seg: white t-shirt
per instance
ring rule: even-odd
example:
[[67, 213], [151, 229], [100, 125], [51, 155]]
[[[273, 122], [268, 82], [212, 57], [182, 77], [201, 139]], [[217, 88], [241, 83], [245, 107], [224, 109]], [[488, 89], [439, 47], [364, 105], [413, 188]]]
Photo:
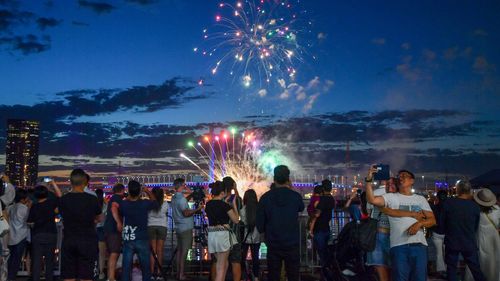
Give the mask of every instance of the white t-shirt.
[[22, 241], [22, 240], [27, 238], [29, 233], [29, 228], [27, 224], [27, 221], [29, 213], [29, 208], [25, 204], [19, 203], [15, 203], [17, 204], [12, 205], [8, 208], [9, 220], [10, 229], [9, 230], [10, 233], [8, 243], [9, 246], [16, 245]]
[[246, 227], [247, 222], [246, 215], [246, 206], [242, 206], [244, 207], [240, 210], [240, 217], [243, 222], [244, 222], [245, 226], [245, 237], [243, 238], [244, 240], [246, 236], [246, 240], [243, 242], [249, 244], [254, 244], [261, 243], [261, 234], [258, 232], [257, 227], [254, 227], [253, 232], [249, 234], [248, 232], [249, 230], [247, 226]]
[[[367, 203], [367, 210], [372, 210], [371, 214], [371, 218], [378, 219], [378, 222], [377, 227], [380, 228], [390, 229], [390, 225], [389, 220], [387, 215], [383, 213], [381, 213], [380, 209], [369, 203]], [[375, 197], [376, 196], [382, 196], [382, 195], [387, 193], [385, 187], [386, 186], [381, 186], [373, 191]]]
[[169, 208], [169, 204], [165, 201], [164, 201], [159, 211], [151, 210], [148, 214], [148, 226], [158, 226], [167, 227], [167, 213]]
[[[390, 247], [393, 247], [413, 243], [420, 243], [427, 246], [427, 244], [423, 230], [421, 229], [414, 235], [408, 235], [407, 231], [410, 226], [414, 224], [417, 220], [410, 217], [393, 217], [389, 216], [390, 228]], [[417, 212], [422, 210], [427, 211], [432, 211], [426, 199], [422, 196], [414, 194], [410, 196], [403, 195], [399, 193], [387, 193], [382, 195], [385, 201], [385, 206], [394, 209]]]

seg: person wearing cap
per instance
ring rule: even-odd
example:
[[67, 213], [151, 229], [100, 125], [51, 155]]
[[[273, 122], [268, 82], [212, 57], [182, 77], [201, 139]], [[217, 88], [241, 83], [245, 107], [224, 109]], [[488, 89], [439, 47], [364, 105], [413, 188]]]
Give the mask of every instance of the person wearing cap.
[[427, 244], [423, 229], [433, 226], [436, 222], [432, 211], [425, 197], [413, 193], [412, 190], [415, 179], [414, 174], [407, 170], [402, 170], [398, 171], [399, 187], [398, 193], [388, 193], [375, 197], [372, 184], [377, 169], [374, 164], [369, 170], [368, 175], [365, 179], [367, 184], [366, 189], [367, 201], [377, 207], [387, 207], [392, 209], [415, 212], [422, 212], [424, 216], [424, 220], [417, 220], [416, 218], [407, 216], [401, 217], [389, 216], [390, 232], [390, 259], [392, 267], [392, 280], [397, 281], [402, 280], [427, 281]]
[[478, 227], [480, 214], [480, 207], [472, 200], [471, 189], [471, 184], [467, 181], [459, 181], [456, 186], [457, 197], [448, 199], [444, 203], [441, 212], [439, 225], [443, 228], [445, 236], [444, 242], [445, 246], [445, 259], [448, 281], [458, 281], [457, 273], [458, 273], [457, 267], [460, 253], [469, 268], [473, 276], [475, 281], [484, 281], [486, 280], [480, 268], [476, 235]]
[[[500, 208], [496, 204], [496, 198], [494, 194], [491, 190], [484, 188], [474, 193], [474, 201], [478, 204], [481, 211], [480, 213], [479, 224], [477, 232], [477, 240], [479, 251], [479, 262], [482, 273], [488, 281], [500, 281], [500, 272], [498, 268], [500, 264], [500, 237], [498, 232], [500, 225]], [[473, 280], [472, 277], [471, 270], [467, 269], [465, 279], [465, 281]]]

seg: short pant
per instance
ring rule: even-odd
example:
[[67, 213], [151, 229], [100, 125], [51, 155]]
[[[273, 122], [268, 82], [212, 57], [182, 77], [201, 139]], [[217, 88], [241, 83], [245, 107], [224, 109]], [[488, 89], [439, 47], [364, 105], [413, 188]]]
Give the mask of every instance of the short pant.
[[165, 240], [166, 238], [167, 232], [167, 228], [162, 226], [148, 226], [148, 234], [149, 240]]
[[192, 229], [190, 229], [179, 233], [177, 231], [176, 233], [177, 243], [177, 247], [186, 251], [186, 252], [192, 247], [193, 239], [193, 233]]
[[81, 279], [94, 280], [98, 272], [98, 265], [97, 261], [98, 257], [98, 243], [96, 238], [72, 237], [65, 237], [62, 242], [61, 257], [61, 279]]
[[371, 252], [367, 252], [367, 259], [366, 264], [370, 266], [390, 266], [390, 237], [389, 233], [377, 232], [376, 243], [375, 249]]
[[104, 242], [105, 240], [104, 235], [105, 237], [104, 228], [105, 227], [100, 227], [96, 228], [96, 230], [98, 238], [99, 243], [100, 242]]
[[242, 257], [242, 253], [241, 244], [237, 243], [239, 244], [234, 244], [231, 249], [229, 254], [228, 261], [231, 263], [241, 263]]
[[217, 231], [210, 231], [209, 229], [208, 236], [208, 249], [209, 253], [216, 253], [229, 251], [232, 247], [233, 245], [237, 244], [237, 240], [235, 234], [227, 230]]
[[117, 253], [117, 254], [121, 253], [122, 243], [122, 237], [120, 233], [105, 233], [104, 237], [105, 239], [106, 246], [108, 253]]

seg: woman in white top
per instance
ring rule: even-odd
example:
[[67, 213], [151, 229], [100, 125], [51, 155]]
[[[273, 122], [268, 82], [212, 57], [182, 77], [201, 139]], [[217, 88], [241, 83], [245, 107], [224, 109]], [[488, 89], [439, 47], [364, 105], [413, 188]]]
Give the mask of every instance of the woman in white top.
[[[480, 267], [487, 281], [500, 281], [500, 271], [498, 267], [500, 264], [500, 238], [499, 234], [500, 220], [500, 209], [496, 204], [496, 197], [492, 191], [488, 189], [482, 189], [474, 193], [474, 199], [481, 209], [480, 219], [477, 233], [477, 237], [479, 252], [479, 261]], [[473, 278], [469, 270], [467, 268], [465, 279], [466, 281], [473, 280]]]
[[259, 252], [261, 241], [261, 236], [256, 227], [256, 223], [257, 199], [257, 194], [253, 189], [249, 189], [244, 193], [243, 202], [243, 207], [240, 211], [240, 216], [245, 225], [245, 231], [242, 246], [242, 266], [245, 273], [246, 271], [246, 259], [249, 247], [251, 251], [252, 263], [252, 272], [253, 280], [257, 281], [260, 273], [260, 267]]
[[17, 273], [19, 269], [22, 257], [27, 244], [27, 238], [29, 233], [29, 229], [27, 223], [31, 202], [27, 196], [28, 194], [26, 190], [22, 189], [16, 189], [14, 205], [8, 207], [9, 223], [10, 227], [9, 232], [8, 246], [10, 253], [8, 260], [8, 280], [16, 280]]
[[[166, 238], [167, 232], [167, 213], [169, 208], [168, 204], [164, 199], [164, 191], [160, 188], [156, 188], [152, 190], [158, 204], [158, 208], [149, 212], [148, 217], [148, 233], [151, 246], [153, 252], [152, 255], [156, 254], [158, 258], [158, 262], [162, 265], [163, 259], [163, 255], [164, 243]], [[151, 257], [151, 269], [152, 275], [159, 279], [161, 272], [155, 271], [155, 261], [153, 257]]]

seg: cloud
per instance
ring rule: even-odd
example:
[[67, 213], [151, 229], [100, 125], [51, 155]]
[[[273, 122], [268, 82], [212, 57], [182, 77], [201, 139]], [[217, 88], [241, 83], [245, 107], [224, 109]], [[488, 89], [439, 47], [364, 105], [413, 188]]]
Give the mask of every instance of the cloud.
[[[264, 144], [269, 144], [272, 139], [284, 144], [281, 148], [313, 173], [342, 173], [345, 166], [345, 147], [348, 140], [351, 145], [351, 163], [354, 170], [365, 170], [364, 165], [375, 162], [388, 163], [396, 169], [406, 166], [417, 172], [444, 172], [442, 166], [448, 167], [448, 172], [467, 173], [480, 172], [494, 166], [500, 159], [500, 152], [489, 149], [495, 147], [496, 143], [492, 137], [492, 147], [485, 146], [483, 151], [470, 141], [478, 142], [484, 135], [496, 133], [500, 127], [500, 121], [475, 121], [475, 114], [463, 111], [439, 110], [412, 110], [408, 111], [384, 111], [378, 112], [356, 111], [332, 113], [283, 119], [276, 116], [250, 116], [253, 120], [228, 123], [207, 123], [190, 126], [183, 126], [160, 124], [138, 124], [130, 122], [94, 123], [72, 122], [56, 122], [50, 116], [41, 122], [41, 171], [68, 170], [76, 166], [80, 166], [91, 171], [116, 174], [119, 162], [124, 173], [161, 173], [182, 170], [192, 172], [193, 168], [178, 159], [178, 154], [185, 150], [186, 141], [199, 139], [212, 128], [217, 132], [234, 125], [243, 131], [261, 132]], [[21, 111], [25, 110], [42, 112], [42, 107], [23, 108], [15, 105], [11, 110]], [[5, 148], [5, 138], [0, 138], [0, 149]], [[0, 113], [4, 116], [6, 106], [0, 106]], [[5, 131], [5, 122], [0, 122], [0, 127]], [[83, 95], [88, 95], [90, 91], [78, 91]], [[313, 99], [317, 98], [314, 94], [307, 97]], [[68, 110], [59, 105], [64, 113]], [[455, 148], [451, 149], [447, 146], [452, 144]], [[203, 159], [198, 159], [198, 163], [203, 163]]]
[[491, 63], [483, 56], [477, 56], [474, 61], [473, 68], [474, 72], [478, 73], [483, 74], [497, 70], [496, 69], [496, 65]]
[[33, 18], [34, 14], [30, 12], [24, 11], [20, 11], [16, 9], [0, 9], [0, 32], [11, 32], [13, 28], [23, 25], [29, 22], [30, 19]]
[[23, 54], [23, 55], [27, 55], [39, 53], [50, 49], [51, 46], [50, 41], [50, 37], [46, 36], [42, 38], [38, 38], [37, 35], [29, 34], [24, 36], [4, 37], [0, 37], [0, 45], [6, 45], [8, 50], [19, 52]]
[[411, 64], [409, 63], [404, 63], [396, 66], [396, 71], [400, 74], [407, 80], [414, 82], [415, 82], [421, 79], [421, 72], [418, 68], [413, 68]]
[[38, 18], [36, 22], [37, 22], [38, 26], [41, 30], [44, 30], [49, 27], [53, 27], [57, 26], [62, 23], [62, 20], [58, 20], [53, 18], [49, 18], [41, 17], [39, 18]]
[[116, 7], [112, 5], [105, 2], [95, 1], [79, 0], [78, 2], [80, 6], [81, 7], [89, 9], [98, 14], [102, 14], [109, 13], [115, 9], [116, 9]]
[[371, 43], [377, 45], [381, 46], [386, 44], [386, 39], [384, 38], [375, 38], [371, 40]]
[[296, 101], [305, 102], [302, 111], [307, 112], [311, 110], [318, 97], [322, 94], [326, 93], [334, 86], [334, 82], [331, 80], [327, 80], [323, 81], [317, 76], [307, 82], [305, 86], [303, 86], [295, 82], [288, 85], [284, 82], [284, 80], [279, 83], [283, 89], [278, 98], [285, 100], [294, 97]]
[[286, 88], [286, 81], [283, 79], [278, 79], [278, 81], [279, 85], [283, 88]]
[[159, 0], [126, 0], [127, 2], [137, 4], [146, 6], [147, 5], [155, 4], [159, 2]]
[[[94, 116], [119, 112], [153, 112], [168, 108], [177, 108], [184, 104], [197, 99], [207, 99], [209, 95], [200, 95], [194, 88], [195, 83], [191, 81], [178, 78], [174, 78], [166, 81], [159, 85], [137, 86], [124, 89], [77, 90], [63, 92], [56, 94], [58, 99], [35, 104], [31, 106], [23, 105], [0, 105], [0, 115], [4, 118], [9, 118], [32, 119], [39, 120], [48, 126], [62, 127], [61, 122], [69, 122], [83, 116]], [[45, 113], [40, 116], [40, 112]]]
[[405, 50], [409, 50], [411, 48], [411, 44], [407, 42], [401, 44], [401, 48]]
[[433, 51], [428, 49], [424, 49], [422, 52], [422, 54], [424, 58], [426, 61], [430, 62], [434, 61], [436, 57], [436, 53]]
[[261, 89], [258, 91], [258, 95], [261, 97], [265, 97], [267, 94], [267, 90], [265, 89]]
[[477, 29], [473, 31], [473, 35], [479, 37], [484, 37], [488, 36], [488, 34], [485, 30], [481, 29]]
[[82, 26], [86, 27], [91, 25], [89, 24], [84, 22], [76, 21], [72, 21], [72, 25], [77, 26]]

